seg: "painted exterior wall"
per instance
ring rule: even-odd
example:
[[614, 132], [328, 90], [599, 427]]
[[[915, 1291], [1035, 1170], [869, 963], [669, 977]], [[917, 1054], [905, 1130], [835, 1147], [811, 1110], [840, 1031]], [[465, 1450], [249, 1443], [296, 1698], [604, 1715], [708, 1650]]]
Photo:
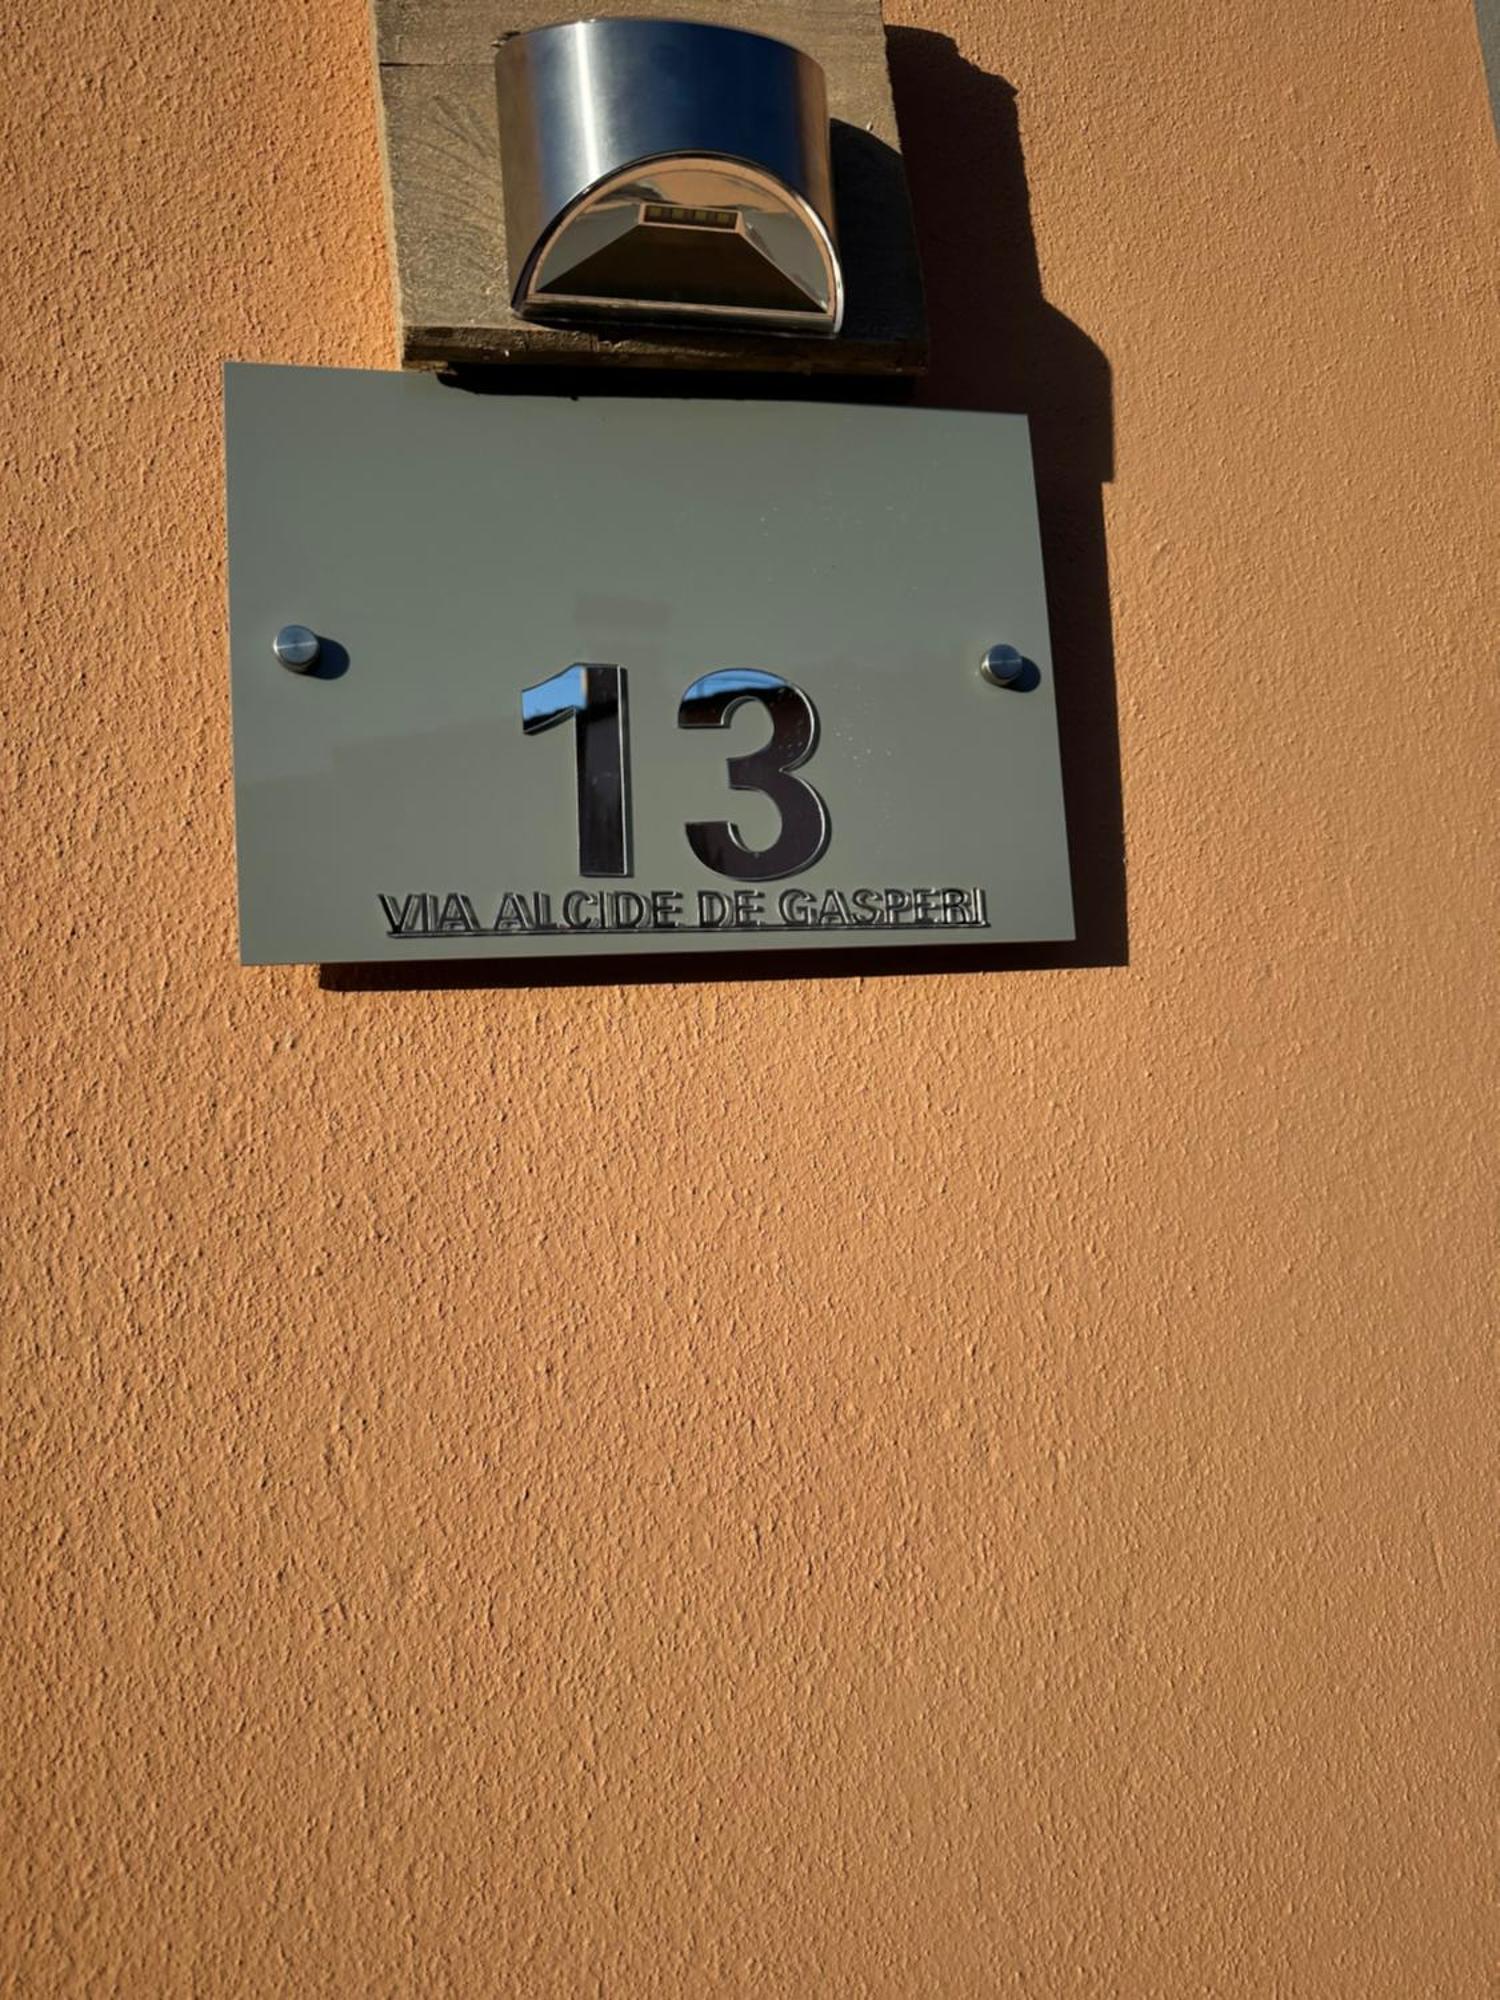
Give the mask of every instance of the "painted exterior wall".
[[1495, 1023], [1496, 161], [1471, 1], [897, 0], [894, 57], [930, 277], [938, 399], [1034, 412], [1085, 933], [1079, 950], [972, 975], [389, 991], [235, 966], [218, 385], [223, 358], [387, 366], [391, 348], [371, 86], [361, 10], [289, 0], [14, 9], [5, 36], [6, 793], [7, 1238], [4, 1262], [3, 1987], [21, 1993], [1481, 1994], [1493, 1967]]

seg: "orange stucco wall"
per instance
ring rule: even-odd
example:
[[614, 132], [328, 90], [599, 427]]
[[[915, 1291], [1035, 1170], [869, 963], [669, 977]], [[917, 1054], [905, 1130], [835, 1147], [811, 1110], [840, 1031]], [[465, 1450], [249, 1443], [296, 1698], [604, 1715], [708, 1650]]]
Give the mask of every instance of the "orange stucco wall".
[[938, 338], [934, 396], [1034, 411], [1085, 934], [1079, 950], [967, 975], [386, 991], [235, 965], [218, 390], [223, 357], [388, 366], [392, 345], [365, 23], [353, 0], [31, 0], [4, 32], [5, 948], [3, 1915], [0, 1986], [15, 1992], [1480, 1995], [1494, 1966], [1494, 1155], [1496, 160], [1469, 0], [897, 0], [895, 59]]

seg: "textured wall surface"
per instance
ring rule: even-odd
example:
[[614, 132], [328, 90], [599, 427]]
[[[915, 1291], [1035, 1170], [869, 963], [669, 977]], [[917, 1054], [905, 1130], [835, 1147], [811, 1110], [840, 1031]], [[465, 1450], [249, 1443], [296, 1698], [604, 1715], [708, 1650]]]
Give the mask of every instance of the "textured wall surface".
[[1494, 1966], [1495, 1104], [1496, 163], [1471, 1], [897, 0], [894, 64], [931, 284], [939, 398], [1034, 412], [1086, 938], [1077, 954], [963, 975], [385, 991], [235, 965], [218, 376], [223, 357], [386, 366], [392, 351], [365, 20], [352, 0], [32, 0], [4, 31], [5, 884], [6, 1097], [0, 1983], [17, 1993], [1480, 1995]]

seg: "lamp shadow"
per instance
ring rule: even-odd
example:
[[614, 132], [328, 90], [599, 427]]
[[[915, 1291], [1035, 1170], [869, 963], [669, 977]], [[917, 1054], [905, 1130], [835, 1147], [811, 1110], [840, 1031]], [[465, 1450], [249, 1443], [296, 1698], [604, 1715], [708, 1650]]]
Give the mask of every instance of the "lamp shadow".
[[[926, 292], [931, 363], [913, 398], [922, 407], [1026, 414], [1030, 424], [1046, 581], [1075, 917], [1075, 939], [1053, 943], [709, 953], [642, 960], [628, 957], [323, 965], [319, 984], [334, 991], [656, 984], [1108, 967], [1129, 963], [1123, 808], [1103, 492], [1113, 473], [1112, 369], [1098, 346], [1042, 294], [1014, 88], [963, 59], [951, 38], [922, 29], [890, 28], [887, 49]], [[853, 401], [910, 398], [908, 386], [831, 378], [693, 377], [620, 371], [611, 375], [607, 393], [796, 396]], [[506, 370], [492, 387], [512, 393], [600, 393], [598, 370], [565, 382], [557, 371]], [[482, 389], [493, 385], [471, 376], [461, 386]]]

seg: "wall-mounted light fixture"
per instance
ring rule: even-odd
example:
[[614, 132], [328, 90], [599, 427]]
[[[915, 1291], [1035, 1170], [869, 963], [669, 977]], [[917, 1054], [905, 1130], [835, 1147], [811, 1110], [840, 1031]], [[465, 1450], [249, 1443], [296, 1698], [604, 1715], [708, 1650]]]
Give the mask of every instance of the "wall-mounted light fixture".
[[694, 22], [623, 18], [580, 21], [520, 33], [501, 43], [496, 60], [507, 248], [514, 310], [528, 319], [707, 322], [760, 332], [835, 335], [843, 319], [843, 283], [835, 226], [825, 81], [818, 63], [786, 43], [737, 29]]

